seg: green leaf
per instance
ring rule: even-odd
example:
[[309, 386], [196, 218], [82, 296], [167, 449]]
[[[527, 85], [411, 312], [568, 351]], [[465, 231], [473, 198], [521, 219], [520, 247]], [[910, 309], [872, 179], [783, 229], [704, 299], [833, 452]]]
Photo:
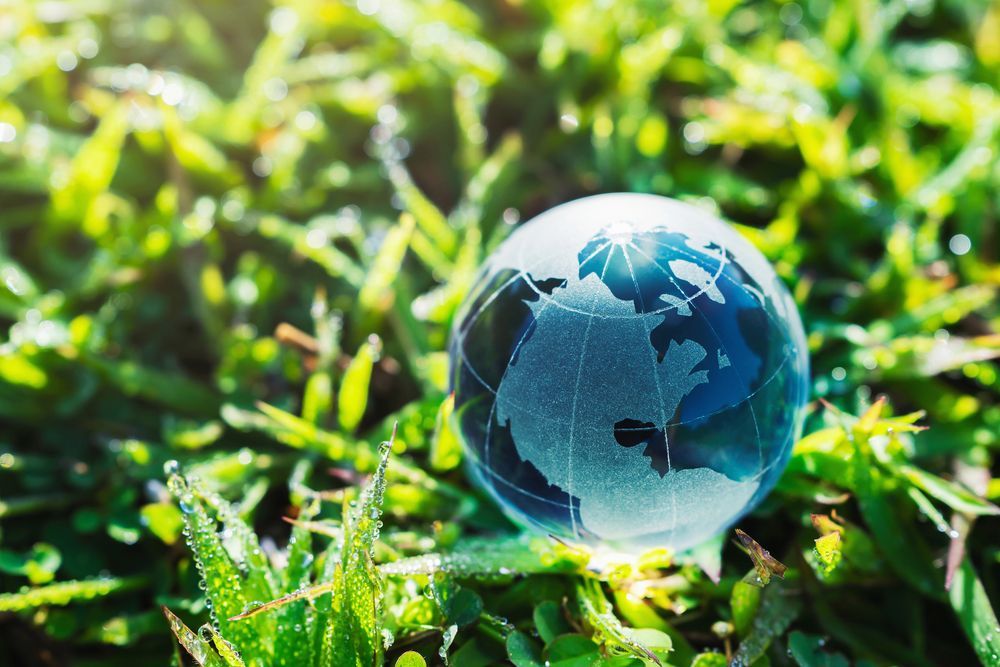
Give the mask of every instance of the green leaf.
[[129, 129], [129, 104], [123, 100], [104, 112], [95, 131], [76, 152], [69, 167], [69, 172], [60, 179], [53, 179], [52, 208], [56, 218], [64, 222], [83, 222], [83, 229], [92, 236], [100, 236], [108, 230], [107, 221], [97, 210], [96, 202], [101, 195], [107, 193], [118, 166], [122, 147]]
[[713, 652], [705, 652], [697, 655], [691, 665], [691, 667], [728, 667], [729, 664], [724, 654]]
[[861, 514], [886, 562], [908, 583], [925, 594], [937, 598], [941, 595], [941, 573], [934, 568], [926, 546], [911, 521], [901, 521], [895, 491], [890, 485], [889, 481], [861, 451], [851, 461], [853, 479]]
[[234, 549], [238, 555], [252, 559], [250, 565], [241, 568], [223, 542], [215, 517], [209, 513], [204, 493], [198, 485], [172, 471], [168, 478], [168, 486], [178, 503], [183, 514], [187, 540], [206, 594], [211, 604], [211, 615], [214, 623], [228, 639], [236, 645], [250, 665], [266, 664], [270, 656], [269, 645], [273, 637], [273, 619], [263, 616], [247, 621], [236, 619], [251, 602], [269, 597], [265, 580], [270, 571], [260, 571], [260, 555], [254, 555], [252, 543], [247, 534], [251, 532], [220, 499], [215, 499], [216, 511], [223, 509], [226, 527], [236, 531]]
[[734, 585], [731, 594], [730, 602], [733, 623], [738, 635], [745, 636], [749, 630], [759, 608], [762, 588], [738, 580]]
[[342, 279], [355, 288], [360, 288], [365, 282], [365, 273], [353, 259], [324, 238], [318, 241], [311, 237], [307, 227], [295, 224], [276, 215], [268, 215], [261, 218], [257, 224], [257, 231], [265, 238], [276, 240], [317, 264], [333, 277]]
[[228, 667], [245, 667], [245, 664], [233, 645], [226, 641], [210, 624], [205, 624], [199, 630], [199, 634], [203, 639], [207, 636], [218, 653], [223, 663]]
[[412, 216], [419, 227], [446, 256], [451, 256], [457, 246], [457, 236], [444, 215], [423, 193], [413, 182], [408, 171], [399, 163], [395, 163], [387, 168], [389, 178], [401, 199], [406, 209]]
[[823, 650], [824, 640], [820, 637], [805, 634], [799, 631], [794, 631], [789, 634], [788, 641], [788, 649], [792, 657], [800, 667], [849, 667], [850, 663], [844, 656], [838, 653], [828, 653]]
[[788, 595], [782, 586], [770, 586], [763, 591], [759, 609], [747, 633], [734, 654], [730, 667], [746, 667], [752, 664], [763, 655], [773, 641], [784, 633], [801, 611], [801, 603], [796, 599]]
[[179, 538], [184, 525], [182, 513], [174, 504], [166, 502], [148, 504], [142, 507], [140, 511], [142, 522], [154, 535], [166, 544], [174, 544]]
[[304, 420], [318, 425], [324, 423], [328, 415], [332, 412], [333, 398], [333, 381], [330, 373], [325, 371], [319, 371], [312, 374], [307, 381], [304, 392], [301, 415]]
[[173, 447], [180, 449], [199, 449], [207, 446], [217, 441], [222, 435], [224, 431], [224, 425], [219, 420], [211, 420], [202, 422], [198, 421], [177, 419], [169, 416], [163, 420], [162, 434], [165, 440]]
[[[636, 630], [624, 627], [615, 614], [612, 606], [604, 595], [598, 582], [593, 579], [585, 579], [577, 585], [577, 601], [585, 619], [594, 628], [594, 641], [601, 643], [610, 655], [629, 655], [642, 660], [648, 660], [659, 665], [672, 646], [669, 636], [659, 631], [649, 630], [637, 634]], [[651, 647], [643, 644], [643, 638], [651, 639], [655, 644]]]
[[0, 572], [27, 577], [32, 584], [46, 584], [51, 581], [62, 563], [62, 559], [60, 551], [52, 545], [45, 543], [36, 543], [29, 552], [22, 554], [0, 549]]
[[121, 647], [135, 645], [141, 640], [152, 635], [161, 635], [163, 624], [163, 617], [161, 613], [155, 610], [146, 612], [116, 616], [104, 622], [98, 626], [91, 626], [86, 633], [86, 640]]
[[189, 415], [202, 416], [212, 416], [217, 414], [220, 404], [220, 399], [216, 394], [201, 384], [181, 375], [167, 373], [140, 365], [130, 361], [113, 361], [104, 359], [94, 355], [85, 354], [80, 358], [84, 363], [100, 373], [107, 381], [126, 395], [142, 398]]
[[447, 663], [451, 667], [492, 667], [498, 664], [506, 657], [506, 653], [498, 642], [477, 635], [473, 635], [461, 644], [449, 657]]
[[598, 645], [588, 638], [578, 634], [565, 634], [555, 638], [547, 644], [543, 652], [544, 663], [550, 667], [591, 667], [599, 657]]
[[650, 651], [658, 658], [665, 661], [670, 653], [673, 651], [673, 642], [671, 638], [667, 633], [651, 628], [631, 628], [623, 627], [624, 635], [628, 637], [634, 642]]
[[374, 365], [379, 357], [381, 349], [381, 341], [379, 337], [373, 334], [361, 346], [344, 373], [338, 396], [338, 415], [340, 424], [343, 430], [350, 432], [354, 431], [360, 423], [368, 404], [369, 386]]
[[374, 450], [365, 443], [358, 442], [336, 433], [320, 429], [313, 423], [266, 403], [258, 402], [257, 407], [261, 412], [244, 410], [230, 404], [225, 405], [221, 412], [223, 418], [231, 427], [244, 431], [258, 431], [266, 434], [283, 444], [298, 449], [303, 449], [315, 452], [331, 460], [349, 459], [360, 470], [370, 470], [376, 459]]
[[569, 633], [571, 629], [566, 619], [561, 606], [556, 601], [546, 600], [536, 605], [532, 616], [535, 627], [543, 642], [549, 643], [557, 636]]
[[169, 623], [171, 630], [177, 639], [179, 644], [185, 649], [198, 664], [204, 667], [226, 667], [226, 663], [217, 655], [210, 643], [192, 631], [175, 615], [165, 607], [161, 608]]
[[536, 538], [526, 534], [515, 537], [487, 538], [463, 540], [452, 552], [439, 554], [431, 553], [403, 559], [380, 566], [381, 571], [386, 575], [409, 576], [445, 571], [461, 577], [509, 576], [515, 574], [574, 572], [582, 570], [589, 558], [587, 554], [567, 549], [544, 538]]
[[506, 645], [508, 656], [512, 664], [516, 667], [543, 667], [542, 657], [541, 659], [542, 650], [538, 643], [522, 632], [516, 631], [509, 634], [506, 640]]
[[368, 311], [384, 312], [390, 308], [395, 296], [393, 284], [398, 278], [402, 263], [412, 235], [415, 223], [413, 216], [404, 213], [400, 218], [399, 224], [391, 228], [383, 240], [378, 252], [368, 270], [365, 281], [360, 290], [358, 300], [362, 308]]
[[443, 608], [445, 615], [445, 623], [449, 625], [455, 625], [462, 628], [476, 622], [483, 611], [483, 600], [477, 593], [467, 588], [459, 588], [455, 594], [448, 597]]
[[453, 429], [451, 423], [454, 406], [454, 395], [449, 395], [441, 404], [436, 417], [434, 433], [432, 437], [429, 458], [430, 467], [437, 471], [443, 471], [450, 470], [458, 466], [461, 461], [462, 455], [461, 443]]
[[971, 645], [984, 666], [996, 664], [1000, 653], [1000, 624], [984, 587], [967, 557], [955, 571], [948, 594], [948, 598]]
[[1000, 507], [976, 495], [958, 484], [946, 480], [908, 464], [899, 464], [897, 468], [903, 476], [913, 484], [933, 497], [947, 505], [957, 512], [970, 515], [995, 515], [1000, 514]]
[[224, 185], [235, 185], [241, 179], [238, 170], [228, 162], [225, 154], [203, 135], [193, 131], [183, 123], [173, 109], [162, 109], [164, 121], [164, 135], [177, 162], [189, 172], [200, 177], [213, 179]]
[[426, 667], [426, 662], [422, 655], [414, 651], [406, 651], [398, 657], [395, 663], [395, 667]]

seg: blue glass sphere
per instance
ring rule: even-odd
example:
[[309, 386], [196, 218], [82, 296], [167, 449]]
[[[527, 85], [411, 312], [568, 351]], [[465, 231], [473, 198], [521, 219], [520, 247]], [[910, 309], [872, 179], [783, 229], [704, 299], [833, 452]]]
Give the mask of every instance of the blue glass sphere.
[[725, 223], [690, 205], [654, 195], [605, 193], [557, 206], [519, 227], [487, 260], [457, 319], [450, 346], [455, 421], [472, 475], [514, 521], [571, 542], [628, 554], [658, 547], [688, 548], [714, 536], [740, 518], [769, 492], [786, 464], [798, 433], [808, 393], [808, 360], [803, 327], [792, 298], [762, 254]]

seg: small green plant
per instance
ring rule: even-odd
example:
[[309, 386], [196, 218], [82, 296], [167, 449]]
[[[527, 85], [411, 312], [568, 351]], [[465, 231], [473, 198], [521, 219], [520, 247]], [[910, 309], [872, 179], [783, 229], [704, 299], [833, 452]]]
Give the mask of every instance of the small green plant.
[[314, 563], [309, 522], [316, 513], [317, 500], [305, 505], [290, 539], [283, 568], [272, 565], [254, 533], [234, 507], [216, 495], [205, 492], [196, 481], [184, 478], [170, 465], [168, 483], [184, 515], [184, 537], [192, 550], [212, 620], [193, 634], [170, 610], [163, 609], [180, 644], [200, 665], [255, 666], [280, 665], [381, 665], [384, 639], [380, 632], [383, 592], [373, 559], [375, 542], [381, 527], [381, 504], [385, 489], [385, 475], [392, 438], [380, 446], [378, 461], [370, 482], [358, 499], [345, 500], [344, 518], [334, 539]]
[[[943, 574], [933, 569], [922, 554], [930, 549], [909, 523], [891, 519], [919, 513], [949, 533], [953, 544], [961, 545], [961, 534], [952, 534], [934, 503], [952, 509], [963, 520], [1000, 513], [1000, 508], [955, 483], [929, 473], [910, 463], [911, 435], [924, 429], [914, 424], [921, 415], [888, 416], [882, 399], [858, 418], [829, 407], [830, 424], [798, 442], [785, 490], [803, 488], [807, 478], [857, 497], [866, 530], [837, 516], [811, 515], [818, 535], [812, 548], [804, 546], [790, 570], [743, 531], [735, 532], [753, 565], [742, 579], [726, 578], [714, 591], [709, 581], [701, 588], [700, 596], [730, 591], [728, 618], [712, 627], [725, 640], [727, 654], [697, 654], [653, 609], [698, 593], [682, 580], [659, 588], [655, 572], [685, 571], [685, 567], [711, 573], [704, 553], [673, 554], [655, 551], [634, 562], [596, 564], [589, 554], [544, 538], [469, 538], [439, 541], [448, 551], [406, 557], [394, 546], [413, 535], [381, 531], [387, 469], [396, 432], [380, 448], [370, 481], [357, 493], [343, 493], [342, 521], [314, 521], [322, 501], [318, 494], [302, 504], [286, 549], [268, 557], [238, 510], [171, 466], [169, 484], [185, 519], [184, 533], [195, 560], [212, 620], [194, 634], [169, 610], [163, 609], [179, 642], [200, 665], [384, 665], [387, 652], [397, 657], [397, 666], [425, 659], [417, 652], [395, 648], [440, 637], [437, 656], [458, 666], [507, 659], [516, 665], [711, 665], [718, 655], [722, 664], [754, 665], [803, 612], [806, 598], [822, 591], [897, 576], [925, 597], [950, 604], [977, 651], [985, 657], [1000, 649], [999, 625], [980, 580], [967, 561], [951, 555]], [[475, 588], [519, 581], [522, 588], [536, 585], [534, 613], [525, 621], [513, 622], [493, 614]], [[823, 641], [797, 632], [789, 638], [789, 648], [801, 665], [811, 660], [845, 660], [823, 650]], [[909, 663], [920, 658], [904, 645], [882, 639], [873, 655]], [[842, 641], [862, 641], [848, 621], [835, 621]], [[472, 639], [452, 655], [451, 648], [459, 634], [472, 633]], [[314, 537], [319, 534], [330, 542], [313, 560]], [[699, 580], [688, 568], [688, 581]]]

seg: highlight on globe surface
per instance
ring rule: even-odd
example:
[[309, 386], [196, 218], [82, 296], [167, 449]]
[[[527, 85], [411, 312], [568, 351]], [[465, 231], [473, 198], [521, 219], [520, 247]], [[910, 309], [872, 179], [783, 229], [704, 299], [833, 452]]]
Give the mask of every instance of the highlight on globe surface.
[[1000, 667], [1000, 2], [996, 0], [556, 0], [137, 0], [130, 2], [0, 0], [0, 667], [497, 667]]

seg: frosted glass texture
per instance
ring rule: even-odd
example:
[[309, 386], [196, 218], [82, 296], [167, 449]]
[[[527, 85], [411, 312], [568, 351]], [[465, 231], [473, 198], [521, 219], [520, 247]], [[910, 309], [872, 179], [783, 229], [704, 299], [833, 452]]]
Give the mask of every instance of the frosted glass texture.
[[634, 194], [607, 194], [576, 200], [549, 210], [518, 228], [487, 260], [456, 322], [451, 341], [451, 379], [456, 401], [455, 418], [472, 475], [515, 521], [566, 540], [630, 554], [665, 545], [683, 550], [711, 537], [743, 516], [775, 485], [797, 436], [808, 391], [808, 361], [802, 324], [792, 299], [763, 255], [727, 224], [691, 206], [664, 197]]

